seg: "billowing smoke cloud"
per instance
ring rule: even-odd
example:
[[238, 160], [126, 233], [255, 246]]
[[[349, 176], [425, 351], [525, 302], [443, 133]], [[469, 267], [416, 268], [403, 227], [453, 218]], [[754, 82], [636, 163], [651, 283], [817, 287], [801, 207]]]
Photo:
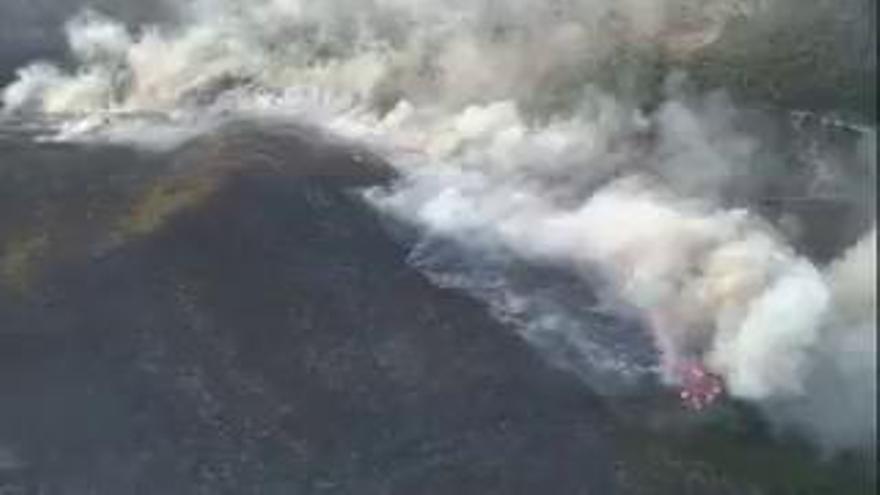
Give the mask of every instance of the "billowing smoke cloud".
[[805, 427], [827, 447], [871, 445], [876, 429], [873, 404], [876, 364], [875, 228], [828, 266], [819, 265], [799, 252], [798, 246], [748, 206], [729, 207], [720, 192], [733, 182], [748, 182], [755, 188], [768, 179], [754, 170], [762, 161], [757, 139], [733, 130], [730, 119], [736, 112], [717, 103], [692, 106], [673, 99], [650, 119], [651, 138], [644, 137], [648, 123], [611, 100], [604, 100], [604, 107], [585, 121], [584, 116], [542, 127], [527, 126], [511, 106], [472, 107], [459, 115], [451, 129], [431, 129], [423, 135], [436, 166], [413, 172], [402, 187], [373, 197], [380, 206], [427, 227], [432, 235], [450, 236], [489, 249], [511, 249], [527, 260], [565, 265], [595, 282], [597, 270], [613, 297], [642, 314], [660, 352], [662, 377], [671, 385], [681, 379], [680, 367], [695, 360], [723, 378], [730, 395], [761, 405], [782, 428]]
[[97, 8], [119, 20], [133, 24], [171, 20], [171, 11], [167, 6], [172, 3], [165, 0], [8, 0], [0, 3], [0, 85], [7, 85], [15, 75], [15, 69], [35, 59], [50, 59], [59, 60], [65, 58], [65, 41], [62, 28], [65, 22], [87, 5]]
[[876, 255], [877, 249], [875, 228], [825, 270], [825, 276], [832, 298], [832, 304], [823, 321], [823, 328], [810, 363], [812, 367], [804, 382], [805, 391], [797, 401], [767, 404], [772, 413], [770, 417], [781, 417], [783, 421], [794, 423], [813, 433], [829, 448], [865, 444], [876, 440], [877, 363], [876, 358], [877, 339], [876, 324]]
[[629, 1], [585, 0], [561, 2], [515, 1], [511, 2], [399, 1], [390, 0], [310, 2], [294, 0], [263, 0], [252, 2], [203, 0], [184, 3], [179, 9], [182, 23], [130, 32], [124, 25], [90, 10], [67, 23], [68, 45], [79, 69], [71, 73], [41, 65], [21, 72], [18, 81], [6, 90], [3, 100], [6, 108], [17, 109], [31, 105], [49, 113], [113, 110], [137, 111], [175, 108], [203, 92], [209, 92], [230, 81], [249, 81], [264, 87], [281, 88], [309, 84], [365, 98], [375, 104], [405, 96], [409, 100], [457, 104], [513, 98], [524, 99], [542, 87], [583, 84], [587, 72], [596, 72], [622, 44], [683, 55], [716, 41], [727, 21], [758, 9], [748, 1]]
[[[124, 140], [156, 132], [130, 131], [130, 114], [156, 113], [180, 126], [230, 113], [265, 113], [309, 120], [378, 149], [401, 171], [402, 178], [392, 189], [370, 193], [375, 205], [420, 226], [430, 236], [443, 236], [481, 252], [505, 251], [521, 259], [563, 267], [603, 289], [605, 305], [640, 315], [659, 350], [663, 380], [675, 384], [682, 364], [695, 361], [722, 378], [730, 395], [759, 405], [782, 428], [798, 428], [830, 447], [862, 446], [874, 443], [874, 394], [876, 390], [875, 191], [862, 187], [874, 178], [876, 163], [858, 148], [873, 138], [873, 131], [839, 126], [846, 135], [865, 134], [864, 140], [827, 144], [809, 134], [769, 144], [722, 92], [694, 98], [683, 77], [669, 77], [663, 93], [644, 98], [639, 89], [644, 69], [659, 60], [689, 60], [724, 42], [724, 33], [730, 23], [756, 23], [778, 13], [778, 1], [720, 0], [414, 1], [198, 0], [179, 6], [176, 23], [134, 29], [90, 10], [67, 23], [67, 39], [76, 67], [72, 72], [47, 63], [27, 66], [3, 93], [5, 111], [75, 116], [66, 133]], [[806, 255], [794, 216], [771, 217], [756, 201], [773, 192], [805, 195], [830, 191], [833, 200], [860, 205], [862, 240], [827, 265]], [[557, 325], [556, 334], [588, 333], [590, 329]]]

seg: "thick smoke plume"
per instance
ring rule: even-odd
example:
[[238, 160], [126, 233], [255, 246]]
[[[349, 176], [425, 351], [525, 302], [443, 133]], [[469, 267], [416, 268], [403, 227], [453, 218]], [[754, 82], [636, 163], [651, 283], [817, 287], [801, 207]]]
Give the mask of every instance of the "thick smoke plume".
[[[726, 206], [719, 193], [730, 181], [743, 179], [759, 156], [757, 141], [720, 123], [733, 109], [700, 105], [697, 112], [682, 103], [671, 101], [652, 120], [656, 142], [644, 149], [636, 136], [644, 122], [608, 101], [602, 115], [587, 123], [577, 119], [540, 128], [528, 128], [509, 106], [471, 108], [459, 117], [454, 138], [434, 129], [428, 133], [447, 167], [439, 173], [433, 167], [413, 173], [409, 183], [378, 199], [379, 204], [429, 227], [433, 233], [461, 238], [467, 242], [513, 249], [526, 259], [564, 264], [594, 281], [597, 269], [613, 295], [642, 314], [661, 354], [661, 370], [667, 382], [676, 383], [680, 365], [696, 360], [721, 377], [732, 396], [762, 405], [781, 426], [804, 425], [828, 447], [871, 444], [875, 430], [874, 403], [876, 360], [875, 229], [830, 265], [822, 267], [806, 257], [775, 226], [750, 209]], [[755, 188], [765, 178], [746, 175]], [[629, 135], [623, 147], [617, 140]]]
[[294, 0], [261, 0], [244, 3], [232, 0], [198, 0], [181, 5], [178, 24], [144, 27], [134, 32], [122, 24], [90, 10], [70, 21], [66, 27], [69, 49], [78, 68], [71, 73], [50, 65], [35, 65], [20, 72], [18, 81], [5, 90], [4, 105], [11, 110], [32, 106], [51, 113], [105, 110], [144, 111], [175, 108], [235, 80], [278, 89], [307, 84], [364, 98], [375, 105], [391, 102], [403, 96], [412, 101], [433, 101], [450, 105], [514, 98], [522, 99], [544, 87], [583, 84], [586, 72], [594, 71], [624, 44], [683, 55], [715, 41], [728, 20], [747, 15], [758, 7], [747, 1], [664, 1], [630, 0], [615, 3], [606, 0], [481, 2], [375, 0], [368, 2], [337, 0], [322, 3]]
[[[26, 66], [3, 92], [5, 112], [67, 116], [67, 134], [131, 139], [131, 115], [155, 114], [186, 128], [230, 113], [307, 119], [379, 150], [401, 171], [402, 179], [390, 190], [371, 192], [373, 204], [422, 227], [430, 235], [441, 235], [480, 251], [508, 251], [521, 259], [561, 266], [601, 287], [609, 305], [639, 314], [660, 352], [662, 379], [674, 385], [680, 364], [695, 361], [722, 378], [730, 395], [756, 404], [783, 428], [797, 428], [829, 447], [871, 447], [875, 435], [876, 333], [874, 191], [859, 187], [875, 176], [876, 162], [862, 144], [874, 140], [873, 130], [846, 128], [844, 132], [865, 137], [827, 146], [808, 134], [774, 143], [749, 130], [750, 117], [720, 92], [694, 97], [684, 77], [670, 76], [661, 93], [644, 99], [640, 88], [644, 67], [659, 59], [685, 61], [721, 43], [730, 23], [773, 25], [780, 1], [720, 0], [410, 1], [200, 0], [180, 6], [174, 23], [133, 29], [90, 10], [66, 24], [73, 71], [45, 63]], [[807, 256], [795, 216], [769, 217], [755, 200], [779, 190], [801, 194], [829, 191], [867, 216], [860, 240], [827, 264]], [[786, 168], [794, 154], [804, 170]], [[567, 326], [565, 332], [589, 333], [589, 329]]]

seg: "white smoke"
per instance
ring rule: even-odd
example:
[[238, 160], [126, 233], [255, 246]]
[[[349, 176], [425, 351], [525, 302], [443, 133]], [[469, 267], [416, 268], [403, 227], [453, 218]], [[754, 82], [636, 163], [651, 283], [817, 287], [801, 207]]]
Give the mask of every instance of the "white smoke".
[[[538, 127], [527, 125], [511, 103], [471, 107], [443, 126], [428, 129], [418, 136], [433, 166], [411, 171], [398, 189], [372, 197], [379, 206], [425, 227], [433, 235], [453, 237], [472, 245], [510, 249], [526, 259], [564, 264], [591, 280], [597, 269], [614, 294], [642, 314], [661, 353], [663, 378], [674, 384], [680, 364], [696, 359], [723, 378], [731, 395], [763, 406], [784, 428], [796, 425], [807, 429], [830, 448], [873, 444], [873, 405], [876, 366], [875, 231], [830, 266], [820, 266], [803, 255], [774, 226], [747, 208], [727, 208], [718, 193], [727, 183], [751, 172], [758, 158], [757, 139], [734, 131], [730, 121], [732, 110], [713, 99], [695, 106], [672, 100], [651, 119], [658, 142], [641, 147], [638, 132], [646, 132], [644, 118], [611, 100], [595, 96], [600, 101], [577, 117]], [[843, 409], [830, 396], [840, 396], [853, 407]]]
[[826, 269], [825, 276], [832, 300], [832, 305], [825, 318], [819, 344], [813, 357], [813, 368], [805, 381], [806, 389], [798, 402], [775, 404], [774, 416], [781, 414], [788, 420], [816, 433], [818, 438], [829, 448], [870, 443], [876, 440], [877, 396], [877, 363], [876, 359], [877, 339], [876, 321], [877, 247], [877, 236], [875, 228]]
[[[228, 113], [305, 119], [378, 148], [401, 172], [401, 180], [389, 191], [372, 193], [374, 204], [427, 230], [488, 252], [503, 249], [525, 259], [562, 265], [593, 283], [598, 272], [611, 305], [640, 313], [660, 352], [663, 378], [674, 383], [678, 364], [695, 358], [723, 378], [731, 395], [760, 405], [783, 427], [796, 427], [818, 436], [829, 447], [872, 444], [876, 361], [875, 231], [829, 266], [820, 266], [747, 202], [730, 201], [730, 195], [750, 198], [764, 187], [783, 156], [762, 154], [762, 136], [744, 130], [738, 111], [722, 92], [690, 99], [672, 83], [665, 102], [651, 116], [640, 112], [638, 102], [595, 89], [606, 73], [627, 70], [613, 65], [622, 55], [686, 58], [718, 42], [730, 20], [757, 18], [775, 2], [738, 0], [513, 0], [331, 0], [198, 0], [181, 4], [178, 24], [132, 29], [91, 11], [67, 23], [73, 71], [45, 63], [25, 68], [2, 95], [5, 111], [86, 117], [65, 126], [68, 135], [99, 133], [105, 139], [173, 141], [181, 128], [205, 129]], [[116, 117], [156, 111], [175, 124], [161, 133]]]
[[733, 16], [746, 15], [752, 2], [717, 0], [705, 2], [678, 0], [613, 2], [606, 0], [479, 2], [373, 0], [368, 2], [344, 0], [313, 2], [294, 0], [261, 0], [244, 3], [236, 0], [198, 0], [180, 4], [182, 21], [178, 26], [144, 27], [135, 32], [118, 22], [94, 12], [86, 12], [67, 23], [69, 51], [79, 66], [72, 72], [21, 71], [18, 81], [4, 91], [4, 107], [15, 111], [28, 102], [49, 113], [73, 113], [103, 110], [167, 110], [185, 103], [185, 99], [228, 78], [247, 80], [265, 87], [284, 88], [309, 84], [374, 100], [404, 96], [411, 100], [458, 104], [522, 98], [548, 84], [563, 84], [573, 76], [579, 80], [623, 42], [686, 52], [712, 42], [718, 35], [705, 35], [702, 42], [689, 41], [683, 49], [681, 38], [700, 38], [699, 33], [717, 33]]

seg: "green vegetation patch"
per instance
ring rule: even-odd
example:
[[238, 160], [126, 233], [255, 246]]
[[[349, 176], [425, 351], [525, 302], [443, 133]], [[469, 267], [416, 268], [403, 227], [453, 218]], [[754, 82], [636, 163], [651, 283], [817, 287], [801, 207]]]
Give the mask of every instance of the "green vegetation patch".
[[195, 206], [202, 202], [217, 188], [218, 182], [216, 178], [204, 176], [195, 176], [181, 179], [169, 180], [163, 180], [149, 188], [134, 204], [127, 215], [120, 221], [117, 233], [124, 238], [146, 235], [156, 231], [164, 225], [172, 216], [181, 211]]
[[18, 293], [27, 293], [36, 274], [36, 264], [45, 254], [49, 246], [49, 238], [44, 232], [38, 234], [16, 238], [6, 244], [0, 252], [0, 279], [4, 285]]

